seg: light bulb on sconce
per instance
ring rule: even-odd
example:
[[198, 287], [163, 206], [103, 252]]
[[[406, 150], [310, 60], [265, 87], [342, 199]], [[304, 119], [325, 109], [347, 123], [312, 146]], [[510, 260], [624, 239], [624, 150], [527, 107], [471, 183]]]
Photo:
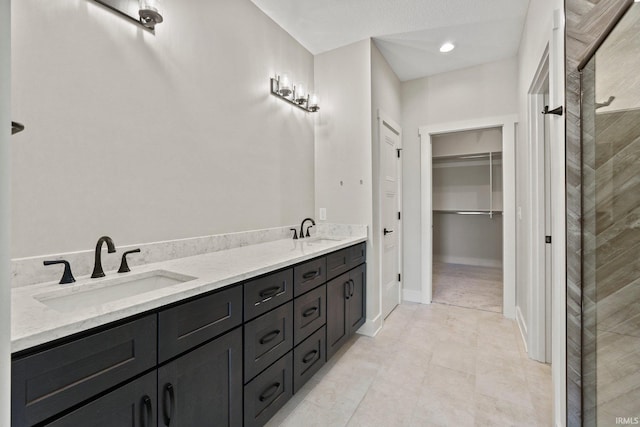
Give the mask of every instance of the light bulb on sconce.
[[314, 93], [309, 96], [308, 101], [308, 109], [313, 112], [315, 112], [319, 110], [319, 108], [318, 103], [319, 103], [317, 95]]
[[303, 85], [301, 84], [297, 84], [299, 85], [294, 86], [294, 100], [297, 104], [301, 105], [307, 101], [307, 93], [306, 93]]
[[288, 97], [292, 92], [292, 88], [291, 81], [288, 75], [288, 74], [285, 73], [280, 77], [279, 82], [279, 93], [281, 96]]
[[153, 30], [155, 25], [163, 22], [163, 17], [160, 9], [158, 0], [139, 0], [139, 11], [140, 23], [146, 27]]

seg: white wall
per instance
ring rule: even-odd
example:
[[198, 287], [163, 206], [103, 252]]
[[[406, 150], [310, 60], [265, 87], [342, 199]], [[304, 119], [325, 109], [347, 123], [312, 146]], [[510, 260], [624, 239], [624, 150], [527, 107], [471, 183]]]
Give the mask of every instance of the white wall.
[[11, 16], [11, 0], [0, 0], [0, 123], [4, 124], [0, 128], [0, 426], [10, 426], [10, 392], [11, 388], [10, 371], [10, 321], [11, 317], [10, 276], [10, 181], [11, 177], [10, 148], [11, 139], [9, 123], [11, 119], [11, 110], [10, 106], [11, 92], [10, 78], [11, 44], [10, 22]]
[[313, 56], [248, 0], [163, 2], [165, 22], [157, 26], [155, 35], [92, 1], [43, 2], [36, 0], [15, 1], [12, 13], [12, 66], [13, 112], [28, 127], [13, 151], [13, 216], [12, 257], [18, 257], [90, 249], [100, 235], [109, 234], [117, 245], [123, 245], [293, 224], [312, 214], [314, 206], [314, 116], [269, 95], [269, 77], [284, 72], [311, 87], [314, 79]]
[[[371, 49], [369, 40], [365, 40], [317, 55], [315, 59], [315, 84], [321, 105], [316, 121], [315, 146], [315, 195], [316, 213], [321, 208], [326, 208], [326, 222], [353, 224], [367, 224], [370, 235], [373, 224], [372, 174], [371, 81]], [[369, 238], [367, 245], [367, 322], [380, 312], [379, 301], [379, 287], [373, 240]]]
[[[528, 125], [528, 92], [545, 49], [549, 44], [550, 54], [550, 108], [564, 104], [564, 0], [530, 1], [526, 21], [521, 40], [518, 59], [518, 106], [521, 122], [519, 126], [517, 158], [518, 192], [526, 191], [529, 184], [528, 149], [527, 133]], [[556, 426], [564, 426], [566, 421], [566, 293], [565, 212], [565, 184], [564, 117], [551, 117], [552, 144], [551, 151], [551, 170], [553, 218], [552, 230], [554, 255], [552, 263], [553, 315], [553, 324], [552, 363], [554, 390], [554, 422]], [[527, 225], [529, 206], [526, 198], [521, 198], [516, 201], [521, 204], [523, 215], [522, 221]], [[518, 296], [530, 295], [529, 281], [519, 283]], [[531, 242], [525, 233], [518, 233], [518, 241], [524, 239], [523, 245], [528, 248]], [[518, 268], [530, 268], [525, 260], [519, 259]], [[525, 249], [518, 246], [519, 255], [526, 255]], [[519, 301], [527, 307], [529, 302]], [[519, 230], [525, 229], [521, 224]]]
[[[371, 40], [371, 102], [372, 154], [372, 177], [373, 225], [370, 235], [373, 247], [373, 252], [368, 258], [368, 262], [374, 258], [379, 261], [382, 242], [381, 217], [379, 206], [379, 169], [380, 165], [379, 126], [378, 114], [381, 113], [398, 124], [401, 122], [401, 82], [379, 50], [375, 43]], [[381, 265], [377, 262], [377, 267], [372, 278], [375, 282], [377, 294], [369, 294], [368, 305], [369, 320], [374, 319], [381, 313], [380, 299], [381, 287], [380, 283]], [[365, 332], [372, 332], [380, 327], [383, 319], [379, 319], [365, 327]]]
[[422, 269], [420, 235], [421, 224], [420, 167], [420, 140], [417, 129], [422, 126], [509, 115], [517, 112], [517, 63], [516, 58], [491, 63], [402, 83], [402, 118], [404, 159], [403, 184], [404, 240], [403, 244], [405, 280], [403, 280], [405, 289], [417, 293], [421, 291], [421, 275]]

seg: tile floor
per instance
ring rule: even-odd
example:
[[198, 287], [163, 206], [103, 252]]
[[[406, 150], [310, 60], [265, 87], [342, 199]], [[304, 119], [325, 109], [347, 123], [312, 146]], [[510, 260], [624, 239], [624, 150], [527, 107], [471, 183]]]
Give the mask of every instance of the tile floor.
[[502, 314], [503, 287], [502, 268], [484, 267], [434, 262], [433, 269], [433, 302], [494, 312]]
[[375, 338], [357, 336], [344, 346], [269, 422], [267, 426], [313, 427], [364, 426], [368, 427], [419, 426], [552, 426], [552, 390], [550, 366], [529, 360], [524, 352], [515, 322], [494, 313], [439, 304], [424, 305], [404, 303], [396, 308], [387, 319], [383, 328]]

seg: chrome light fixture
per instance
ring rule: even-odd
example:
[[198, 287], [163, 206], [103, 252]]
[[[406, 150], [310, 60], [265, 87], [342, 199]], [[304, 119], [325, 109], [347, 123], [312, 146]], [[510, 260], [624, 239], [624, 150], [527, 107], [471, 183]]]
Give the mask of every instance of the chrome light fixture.
[[283, 74], [282, 76], [276, 75], [276, 77], [270, 79], [270, 90], [271, 94], [308, 112], [316, 112], [319, 110], [318, 101], [318, 97], [314, 94], [308, 94], [305, 90], [303, 84], [292, 85], [290, 78], [287, 74]]
[[163, 22], [163, 16], [159, 4], [159, 0], [94, 0], [97, 2], [141, 25], [145, 28], [152, 31], [155, 29], [155, 25]]
[[158, 0], [139, 0], [139, 15], [140, 23], [144, 26], [148, 28], [153, 30], [155, 27], [155, 25], [163, 22], [163, 17], [159, 9], [158, 4]]

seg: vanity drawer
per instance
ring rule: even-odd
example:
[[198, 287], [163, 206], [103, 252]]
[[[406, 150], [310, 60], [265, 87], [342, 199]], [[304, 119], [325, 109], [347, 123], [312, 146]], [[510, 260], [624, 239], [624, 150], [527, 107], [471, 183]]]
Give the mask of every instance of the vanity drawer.
[[326, 327], [324, 326], [295, 348], [293, 353], [294, 357], [294, 369], [293, 390], [296, 394], [300, 389], [326, 362]]
[[292, 299], [293, 295], [293, 269], [288, 269], [253, 280], [249, 281], [244, 284], [244, 320], [247, 321], [268, 311]]
[[244, 360], [245, 384], [267, 367], [292, 349], [293, 345], [293, 301], [274, 310], [244, 325]]
[[248, 384], [244, 387], [244, 427], [262, 426], [291, 398], [293, 393], [292, 386], [292, 352], [290, 352], [279, 360]]
[[362, 243], [352, 246], [348, 249], [350, 250], [349, 257], [349, 269], [353, 268], [365, 262], [366, 260], [366, 243], [362, 241]]
[[294, 300], [294, 334], [295, 346], [303, 341], [311, 334], [326, 323], [326, 285], [323, 285], [308, 293], [299, 297]]
[[294, 296], [299, 296], [309, 291], [326, 282], [326, 257], [322, 257], [307, 262], [298, 266], [294, 267]]
[[349, 259], [351, 248], [346, 248], [327, 255], [327, 281], [349, 270]]
[[243, 290], [241, 285], [230, 288], [174, 307], [160, 312], [158, 320], [159, 340], [158, 358], [161, 363], [202, 343], [226, 332], [242, 323], [242, 298]]
[[67, 409], [156, 365], [156, 356], [157, 316], [153, 314], [137, 320], [19, 359], [12, 362], [12, 426], [31, 426]]

